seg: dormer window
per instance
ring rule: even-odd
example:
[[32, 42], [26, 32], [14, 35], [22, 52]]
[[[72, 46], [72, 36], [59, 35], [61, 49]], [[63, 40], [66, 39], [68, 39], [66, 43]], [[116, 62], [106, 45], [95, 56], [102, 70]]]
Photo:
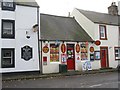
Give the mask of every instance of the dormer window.
[[13, 2], [9, 2], [3, 1], [2, 4], [2, 10], [14, 11], [15, 9], [15, 3]]

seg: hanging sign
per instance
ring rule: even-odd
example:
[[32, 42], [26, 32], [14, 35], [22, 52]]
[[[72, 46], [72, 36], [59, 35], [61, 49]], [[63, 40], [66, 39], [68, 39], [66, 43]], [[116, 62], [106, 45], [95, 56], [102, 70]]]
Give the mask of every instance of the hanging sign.
[[61, 52], [64, 53], [66, 52], [66, 48], [65, 44], [62, 44], [61, 47]]
[[101, 43], [99, 40], [96, 40], [95, 43], [98, 47]]
[[94, 52], [94, 47], [91, 46], [90, 48], [90, 52]]
[[31, 59], [32, 57], [32, 48], [31, 47], [26, 45], [27, 46], [22, 47], [21, 50], [21, 58], [27, 61]]
[[48, 53], [49, 49], [48, 46], [45, 45], [43, 48], [43, 52], [45, 53]]
[[80, 51], [80, 45], [78, 44], [76, 44], [76, 52], [79, 53]]

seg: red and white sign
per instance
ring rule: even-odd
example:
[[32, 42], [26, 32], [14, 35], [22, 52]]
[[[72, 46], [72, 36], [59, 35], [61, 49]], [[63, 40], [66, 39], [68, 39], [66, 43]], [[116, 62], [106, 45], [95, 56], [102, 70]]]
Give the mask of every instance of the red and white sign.
[[64, 43], [61, 45], [61, 52], [64, 53], [66, 52], [66, 47]]

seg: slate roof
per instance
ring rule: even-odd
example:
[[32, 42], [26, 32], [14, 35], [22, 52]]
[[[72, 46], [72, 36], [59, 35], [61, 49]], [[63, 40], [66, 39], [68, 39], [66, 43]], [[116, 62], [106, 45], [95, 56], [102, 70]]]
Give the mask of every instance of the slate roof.
[[41, 35], [41, 39], [44, 40], [57, 40], [72, 41], [93, 41], [92, 39], [85, 31], [75, 20], [74, 18], [70, 17], [55, 16], [53, 15], [41, 14], [40, 16], [40, 20], [41, 26], [40, 24]]
[[119, 15], [117, 16], [112, 15], [104, 13], [95, 12], [93, 11], [89, 11], [78, 9], [76, 9], [88, 18], [88, 19], [95, 23], [107, 24], [111, 25], [115, 25], [120, 26], [120, 16]]

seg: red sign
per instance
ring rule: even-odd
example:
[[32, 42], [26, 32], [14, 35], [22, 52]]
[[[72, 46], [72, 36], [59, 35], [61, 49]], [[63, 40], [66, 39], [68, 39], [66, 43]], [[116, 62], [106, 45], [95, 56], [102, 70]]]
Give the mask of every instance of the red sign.
[[101, 43], [99, 40], [96, 40], [95, 43], [98, 47]]
[[94, 47], [91, 46], [90, 48], [90, 52], [94, 52]]
[[64, 53], [66, 52], [66, 48], [65, 44], [62, 44], [61, 47], [61, 52]]
[[43, 48], [43, 52], [46, 53], [48, 53], [49, 49], [48, 46], [44, 46]]
[[76, 52], [79, 53], [80, 51], [80, 45], [78, 44], [76, 44]]

